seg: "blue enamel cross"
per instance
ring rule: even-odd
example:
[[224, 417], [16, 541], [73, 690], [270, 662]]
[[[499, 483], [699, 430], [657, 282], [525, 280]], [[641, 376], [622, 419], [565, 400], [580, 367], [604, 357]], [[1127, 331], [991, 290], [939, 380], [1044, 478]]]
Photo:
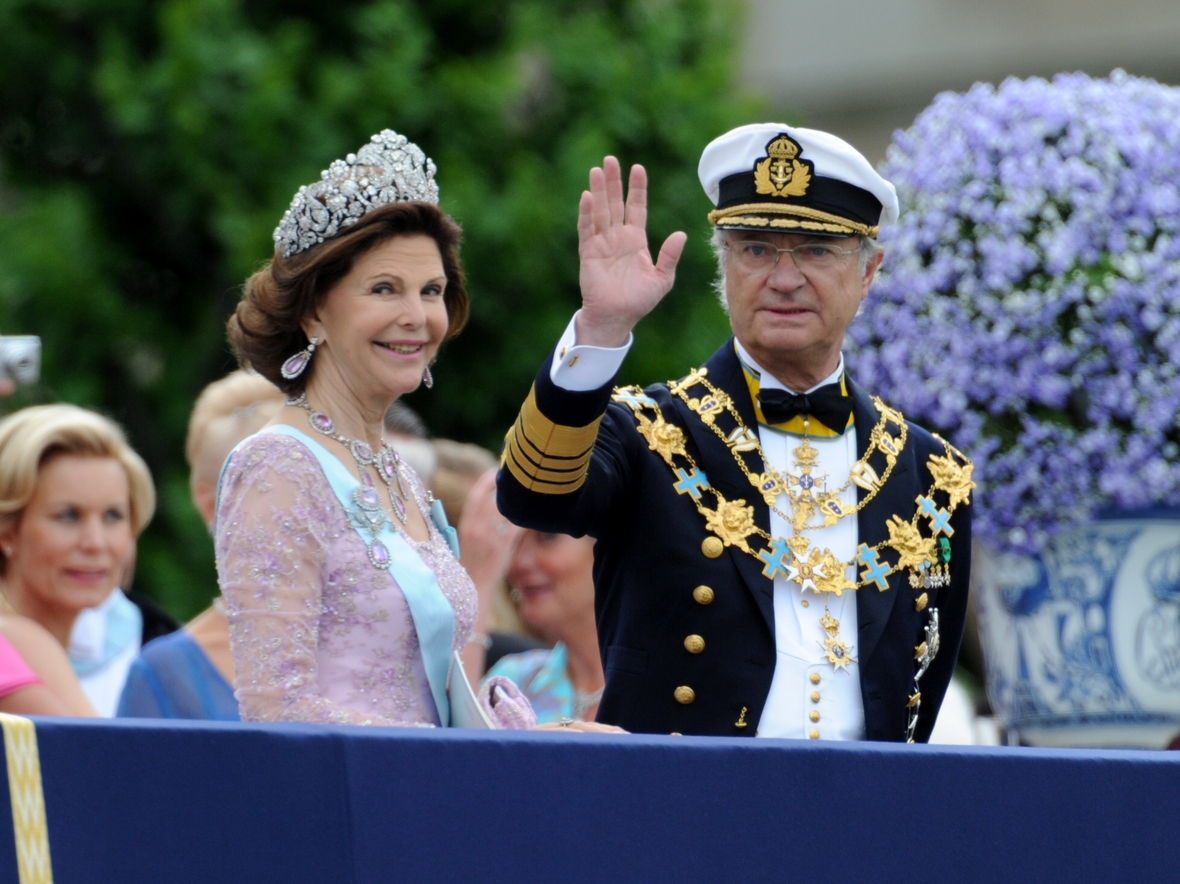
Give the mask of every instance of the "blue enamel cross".
[[694, 469], [690, 475], [683, 468], [676, 468], [675, 473], [679, 481], [675, 482], [674, 487], [678, 494], [689, 494], [693, 500], [700, 500], [701, 492], [709, 488], [707, 476], [701, 471]]
[[617, 401], [624, 402], [632, 406], [645, 406], [654, 407], [657, 403], [645, 394], [636, 394], [626, 390], [622, 390], [614, 394], [613, 398]]
[[880, 591], [885, 591], [889, 588], [887, 580], [888, 575], [892, 573], [893, 569], [888, 563], [878, 563], [878, 551], [870, 548], [862, 542], [858, 549], [857, 561], [861, 563], [867, 569], [861, 572], [862, 579], [876, 583]]
[[950, 514], [948, 510], [938, 508], [932, 499], [926, 496], [919, 496], [916, 500], [920, 508], [920, 512], [931, 519], [931, 528], [932, 534], [936, 535], [941, 531], [949, 537], [954, 535], [954, 530], [949, 524]]
[[773, 580], [777, 573], [781, 571], [786, 577], [788, 573], [787, 564], [792, 554], [785, 540], [781, 538], [776, 538], [772, 541], [771, 548], [758, 553], [757, 558], [765, 563], [762, 574]]

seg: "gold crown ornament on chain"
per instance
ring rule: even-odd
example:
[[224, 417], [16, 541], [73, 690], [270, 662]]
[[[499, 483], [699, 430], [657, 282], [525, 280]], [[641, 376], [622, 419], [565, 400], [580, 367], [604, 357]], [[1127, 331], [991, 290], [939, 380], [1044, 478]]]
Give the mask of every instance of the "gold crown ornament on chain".
[[435, 181], [436, 167], [420, 148], [398, 133], [386, 129], [372, 136], [369, 143], [342, 159], [335, 160], [321, 174], [321, 180], [300, 188], [273, 235], [277, 251], [284, 257], [290, 257], [324, 241], [355, 223], [367, 213], [391, 203], [415, 201], [438, 205], [440, 192]]

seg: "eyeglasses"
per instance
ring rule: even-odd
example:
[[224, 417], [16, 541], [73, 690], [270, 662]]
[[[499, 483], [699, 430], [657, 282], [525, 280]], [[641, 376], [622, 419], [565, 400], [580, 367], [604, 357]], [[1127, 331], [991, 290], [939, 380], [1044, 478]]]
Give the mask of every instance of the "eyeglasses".
[[766, 242], [745, 240], [726, 243], [724, 248], [729, 250], [740, 269], [750, 272], [768, 271], [777, 266], [783, 252], [791, 255], [797, 268], [801, 271], [829, 269], [842, 262], [845, 256], [858, 252], [860, 249], [842, 249], [819, 242], [810, 242], [791, 248], [778, 248]]

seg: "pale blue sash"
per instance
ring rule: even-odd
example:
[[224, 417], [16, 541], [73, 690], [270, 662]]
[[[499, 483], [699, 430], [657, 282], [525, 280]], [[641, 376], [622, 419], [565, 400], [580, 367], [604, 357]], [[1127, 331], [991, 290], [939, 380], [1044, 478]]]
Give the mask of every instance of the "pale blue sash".
[[[455, 623], [454, 612], [438, 585], [435, 575], [405, 539], [388, 524], [377, 537], [390, 552], [390, 572], [403, 593], [415, 627], [428, 680], [442, 727], [449, 726], [450, 715], [447, 686]], [[352, 493], [360, 484], [341, 462], [312, 437], [288, 425], [275, 425], [259, 431], [286, 435], [302, 443], [315, 457], [334, 492], [347, 513], [353, 508]], [[355, 529], [367, 547], [370, 541], [360, 530]]]

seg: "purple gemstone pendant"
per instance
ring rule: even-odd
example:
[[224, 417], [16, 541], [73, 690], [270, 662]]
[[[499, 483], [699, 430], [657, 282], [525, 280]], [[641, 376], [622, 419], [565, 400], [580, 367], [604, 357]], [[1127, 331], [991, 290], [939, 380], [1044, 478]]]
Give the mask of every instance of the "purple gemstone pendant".
[[388, 449], [384, 449], [378, 457], [378, 466], [383, 478], [387, 481], [391, 481], [395, 478], [397, 473], [395, 464]]
[[375, 540], [368, 549], [368, 553], [371, 563], [376, 567], [383, 570], [388, 569], [390, 562], [390, 553], [384, 544], [379, 540]]
[[408, 515], [406, 506], [402, 499], [396, 495], [391, 495], [391, 499], [393, 503], [395, 512], [401, 522], [405, 525], [408, 521]]

